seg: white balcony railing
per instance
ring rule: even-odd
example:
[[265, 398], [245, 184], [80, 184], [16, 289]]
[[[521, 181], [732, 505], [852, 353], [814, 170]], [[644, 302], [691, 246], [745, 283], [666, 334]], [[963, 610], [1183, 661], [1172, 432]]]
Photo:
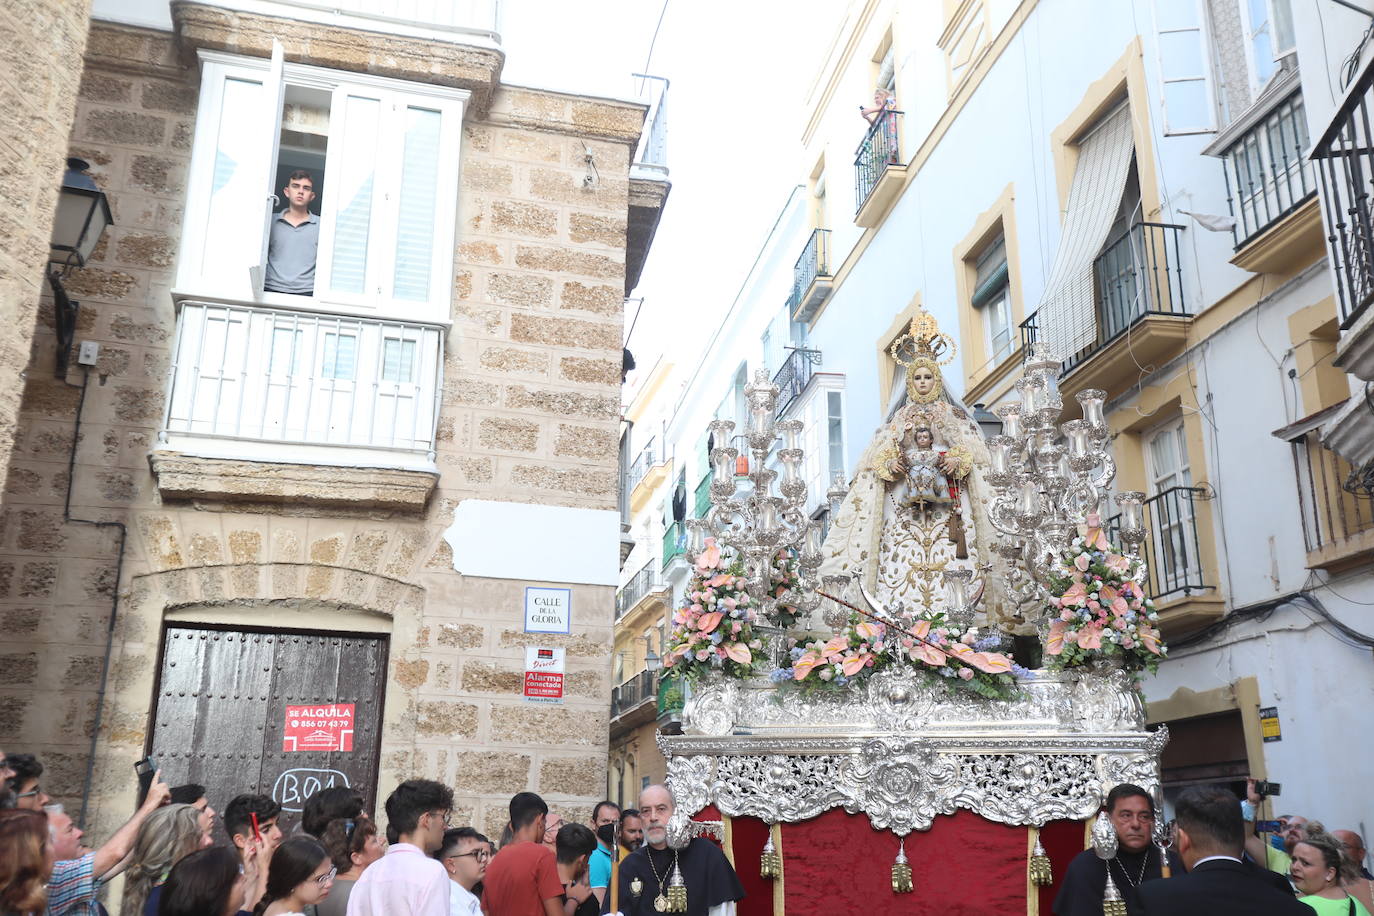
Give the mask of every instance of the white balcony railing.
[[[434, 326], [248, 307], [185, 302], [180, 310], [172, 371], [172, 388], [161, 438], [164, 447], [184, 450], [202, 440], [220, 440], [219, 451], [237, 455], [244, 451], [226, 443], [260, 444], [245, 457], [303, 461], [295, 446], [328, 447], [389, 454], [385, 462], [406, 465], [433, 461], [444, 331]], [[274, 446], [264, 452], [262, 442]]]

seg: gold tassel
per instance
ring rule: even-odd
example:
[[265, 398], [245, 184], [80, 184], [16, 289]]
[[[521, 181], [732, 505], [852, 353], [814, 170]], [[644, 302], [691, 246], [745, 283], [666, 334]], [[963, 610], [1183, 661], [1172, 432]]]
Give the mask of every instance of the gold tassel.
[[767, 879], [774, 879], [780, 877], [782, 873], [782, 862], [773, 841], [773, 832], [777, 826], [769, 824], [769, 834], [762, 851], [760, 863], [760, 876]]
[[903, 837], [899, 841], [899, 851], [892, 867], [892, 888], [894, 893], [911, 893], [914, 888], [912, 870], [905, 853]]
[[675, 853], [673, 872], [669, 884], [667, 895], [668, 904], [667, 912], [686, 913], [688, 908], [687, 899], [687, 889], [681, 872], [678, 866], [676, 854]]
[[1032, 854], [1029, 861], [1029, 876], [1032, 883], [1038, 886], [1048, 886], [1053, 883], [1053, 879], [1050, 860], [1037, 834]]
[[1127, 910], [1126, 905], [1119, 890], [1112, 879], [1109, 867], [1104, 891], [1103, 906], [1103, 916], [1127, 916]]

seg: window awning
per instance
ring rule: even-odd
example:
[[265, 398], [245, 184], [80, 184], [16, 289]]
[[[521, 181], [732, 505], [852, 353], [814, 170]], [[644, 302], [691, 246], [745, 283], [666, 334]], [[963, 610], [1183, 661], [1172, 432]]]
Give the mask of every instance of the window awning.
[[1060, 358], [1069, 357], [1092, 345], [1096, 339], [1095, 297], [1092, 268], [1105, 243], [1122, 198], [1134, 149], [1129, 104], [1124, 104], [1105, 117], [1079, 143], [1079, 154], [1069, 195], [1060, 243], [1037, 313], [1038, 337], [1049, 343]]

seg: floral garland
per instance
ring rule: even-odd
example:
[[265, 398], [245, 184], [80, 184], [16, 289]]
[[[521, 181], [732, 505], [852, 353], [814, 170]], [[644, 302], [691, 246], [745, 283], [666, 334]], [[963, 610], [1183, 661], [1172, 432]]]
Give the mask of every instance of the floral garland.
[[1146, 596], [1138, 580], [1144, 568], [1140, 559], [1123, 554], [1107, 541], [1097, 516], [1089, 516], [1087, 533], [1075, 539], [1060, 558], [1059, 575], [1053, 577], [1050, 604], [1055, 618], [1050, 625], [1045, 644], [1049, 668], [1062, 669], [1083, 666], [1101, 658], [1118, 659], [1126, 670], [1155, 672], [1167, 651], [1158, 627], [1158, 618], [1153, 601]]
[[979, 640], [973, 630], [963, 633], [948, 623], [941, 611], [922, 615], [901, 630], [852, 613], [845, 628], [828, 641], [818, 640], [802, 646], [791, 640], [792, 667], [775, 669], [769, 677], [780, 684], [791, 684], [803, 691], [827, 691], [840, 689], [893, 665], [913, 667], [927, 675], [931, 683], [942, 683], [992, 699], [1007, 699], [1015, 694], [1016, 676], [1030, 674], [1002, 654], [989, 651], [1001, 641], [996, 636]]
[[755, 653], [762, 648], [762, 641], [754, 634], [754, 627], [761, 623], [751, 597], [744, 588], [743, 568], [737, 563], [727, 566], [721, 549], [714, 538], [707, 538], [685, 592], [686, 605], [675, 612], [663, 659], [667, 674], [692, 680], [711, 670], [719, 670], [730, 677], [745, 678], [754, 675]]

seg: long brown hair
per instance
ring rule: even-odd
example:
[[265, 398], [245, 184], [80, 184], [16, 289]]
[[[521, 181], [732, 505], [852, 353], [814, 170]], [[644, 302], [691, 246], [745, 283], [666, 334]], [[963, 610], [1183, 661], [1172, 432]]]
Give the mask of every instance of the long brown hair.
[[188, 804], [173, 804], [158, 809], [151, 813], [139, 828], [132, 851], [132, 863], [126, 872], [121, 911], [136, 916], [142, 912], [152, 888], [165, 880], [171, 869], [179, 860], [200, 847], [204, 834], [200, 822], [201, 811]]
[[23, 914], [40, 913], [46, 908], [47, 898], [46, 885], [51, 873], [52, 861], [47, 849], [49, 842], [48, 819], [46, 813], [22, 809], [0, 810], [0, 911]]

